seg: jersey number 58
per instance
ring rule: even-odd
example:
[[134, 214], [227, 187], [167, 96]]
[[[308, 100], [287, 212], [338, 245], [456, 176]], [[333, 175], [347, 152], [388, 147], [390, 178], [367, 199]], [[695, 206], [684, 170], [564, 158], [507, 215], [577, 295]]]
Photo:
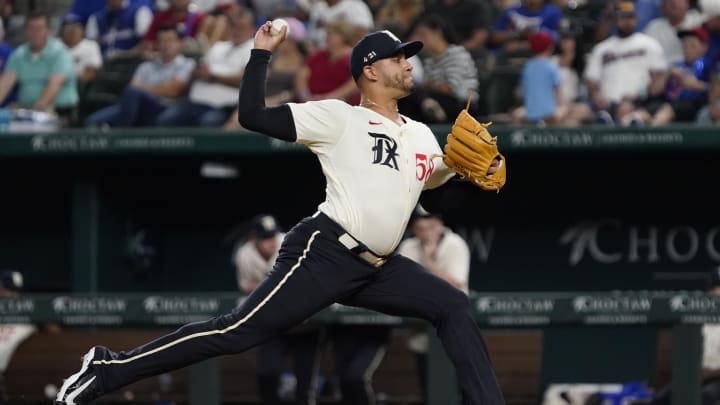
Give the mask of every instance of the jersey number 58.
[[426, 182], [432, 174], [434, 170], [434, 163], [431, 158], [429, 160], [427, 155], [419, 153], [416, 153], [416, 176], [419, 181]]

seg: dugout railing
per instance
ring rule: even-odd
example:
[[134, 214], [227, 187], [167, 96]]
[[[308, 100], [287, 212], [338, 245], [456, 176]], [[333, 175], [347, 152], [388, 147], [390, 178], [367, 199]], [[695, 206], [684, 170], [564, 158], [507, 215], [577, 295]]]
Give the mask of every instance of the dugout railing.
[[[704, 323], [717, 323], [720, 319], [720, 296], [694, 292], [671, 292], [539, 293], [471, 293], [471, 302], [477, 322], [484, 330], [524, 328], [549, 330], [571, 327], [588, 333], [641, 326], [659, 331], [665, 329], [672, 330], [672, 364], [673, 404], [692, 405], [700, 404], [699, 392], [701, 349], [700, 326]], [[207, 319], [232, 310], [243, 298], [235, 293], [213, 294], [152, 294], [67, 294], [57, 295], [37, 294], [0, 299], [0, 324], [16, 323], [55, 324], [63, 328], [172, 328], [188, 322]], [[433, 337], [429, 356], [428, 381], [428, 405], [448, 404], [457, 395], [453, 369], [435, 337]], [[311, 317], [308, 322], [321, 324], [386, 325], [401, 327], [420, 322], [336, 304]], [[212, 360], [191, 367], [189, 402], [196, 405], [220, 403], [218, 363]], [[585, 346], [578, 340], [577, 351], [595, 350], [612, 357], [618, 350], [613, 344]], [[575, 367], [564, 371], [565, 378], [558, 376], [560, 382], [573, 381], [573, 376], [592, 364], [577, 363]], [[643, 362], [641, 355], [636, 358], [627, 358], [617, 362], [618, 368], [624, 363]], [[592, 381], [598, 383], [625, 382], [614, 378], [611, 372], [607, 381]], [[193, 399], [193, 392], [203, 393]]]

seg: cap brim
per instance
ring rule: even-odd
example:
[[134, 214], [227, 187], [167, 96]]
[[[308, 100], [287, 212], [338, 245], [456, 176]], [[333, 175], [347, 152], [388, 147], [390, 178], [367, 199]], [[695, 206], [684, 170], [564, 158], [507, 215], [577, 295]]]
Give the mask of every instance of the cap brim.
[[423, 47], [423, 43], [419, 41], [414, 41], [410, 42], [407, 42], [399, 44], [396, 49], [396, 52], [402, 51], [407, 59], [415, 55], [421, 51]]
[[358, 63], [356, 68], [351, 62], [351, 74], [354, 80], [357, 81], [361, 75], [364, 67], [370, 65], [378, 60], [389, 58], [401, 52], [402, 52], [407, 59], [415, 55], [421, 51], [423, 47], [423, 43], [419, 41], [414, 41], [410, 42], [398, 43], [389, 53], [381, 54], [374, 58], [372, 62]]
[[677, 37], [682, 40], [684, 37], [691, 36], [698, 38], [699, 41], [704, 44], [708, 44], [709, 40], [709, 38], [704, 36], [701, 34], [697, 32], [690, 30], [682, 30], [677, 33]]

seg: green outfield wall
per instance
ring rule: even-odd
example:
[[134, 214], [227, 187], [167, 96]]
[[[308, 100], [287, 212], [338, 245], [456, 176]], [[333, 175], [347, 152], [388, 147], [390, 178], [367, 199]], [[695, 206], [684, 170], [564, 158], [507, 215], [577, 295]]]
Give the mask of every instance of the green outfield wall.
[[[658, 315], [658, 308], [672, 308], [671, 301], [581, 300], [582, 294], [612, 291], [672, 291], [704, 289], [708, 271], [720, 262], [720, 213], [714, 185], [720, 170], [720, 138], [715, 128], [684, 126], [627, 129], [599, 127], [573, 129], [492, 127], [508, 163], [508, 185], [498, 194], [482, 191], [460, 181], [426, 195], [435, 207], [440, 207], [448, 225], [466, 237], [472, 249], [471, 289], [485, 293], [475, 305], [488, 311], [477, 318], [489, 327], [540, 327], [545, 329], [544, 382], [568, 378], [603, 381], [619, 369], [621, 378], [643, 378], [651, 367], [659, 318], [668, 321], [688, 344], [682, 353], [697, 353], [699, 328], [677, 313]], [[156, 129], [15, 134], [0, 134], [0, 268], [15, 268], [24, 272], [29, 292], [55, 294], [176, 294], [188, 292], [225, 292], [237, 289], [230, 253], [244, 222], [259, 212], [274, 213], [285, 228], [313, 212], [324, 197], [324, 179], [317, 160], [305, 148], [251, 133], [214, 130], [160, 128]], [[677, 365], [685, 367], [685, 405], [696, 404], [691, 383], [700, 358], [678, 354]], [[590, 328], [588, 319], [622, 320], [628, 308], [638, 308], [643, 315], [630, 312], [631, 323], [622, 328], [603, 321]], [[534, 292], [573, 292], [569, 302], [531, 298]], [[569, 362], [589, 353], [588, 346], [598, 358], [588, 358], [588, 367], [568, 373]], [[571, 311], [606, 307], [623, 309], [593, 318]], [[432, 127], [442, 144], [450, 127]], [[218, 168], [234, 170], [233, 177], [217, 177]], [[576, 351], [568, 342], [583, 342]], [[563, 314], [575, 314], [563, 324]]]
[[[0, 136], [0, 266], [24, 270], [31, 291], [184, 291], [189, 289], [227, 291], [236, 287], [230, 259], [235, 233], [249, 217], [261, 211], [275, 214], [286, 228], [313, 212], [324, 197], [324, 179], [317, 161], [304, 147], [249, 133], [182, 129], [155, 129], [111, 132], [67, 132]], [[498, 194], [480, 191], [467, 184], [454, 184], [429, 194], [441, 202], [447, 223], [466, 237], [472, 250], [471, 288], [486, 291], [535, 291], [697, 288], [708, 269], [720, 262], [720, 217], [713, 185], [719, 171], [720, 138], [714, 128], [684, 127], [624, 130], [604, 128], [560, 129], [518, 129], [499, 127], [494, 131], [508, 160], [508, 185]], [[208, 162], [233, 166], [238, 176], [230, 178], [206, 178], [200, 174]], [[141, 261], [129, 251], [139, 241], [154, 252], [150, 261]], [[448, 127], [434, 127], [441, 143]]]

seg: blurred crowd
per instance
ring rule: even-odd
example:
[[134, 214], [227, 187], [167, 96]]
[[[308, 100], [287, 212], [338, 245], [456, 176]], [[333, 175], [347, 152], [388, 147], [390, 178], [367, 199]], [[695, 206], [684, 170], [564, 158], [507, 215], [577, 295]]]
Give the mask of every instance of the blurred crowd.
[[720, 52], [720, 0], [185, 0], [75, 0], [68, 9], [51, 14], [35, 11], [19, 14], [14, 11], [19, 0], [0, 0], [0, 100], [2, 106], [57, 114], [63, 127], [190, 126], [240, 128], [234, 116], [238, 93], [258, 25], [281, 16], [289, 22], [289, 36], [271, 60], [267, 85], [267, 105], [331, 98], [357, 104], [360, 98], [349, 71], [349, 57], [353, 44], [368, 32], [385, 28], [403, 40], [419, 39], [426, 45], [420, 55], [410, 59], [417, 90], [399, 103], [400, 113], [429, 124], [450, 122], [466, 106], [475, 117], [502, 123], [573, 126], [597, 123], [622, 126], [655, 126], [677, 122], [720, 123], [720, 73], [716, 65]]

